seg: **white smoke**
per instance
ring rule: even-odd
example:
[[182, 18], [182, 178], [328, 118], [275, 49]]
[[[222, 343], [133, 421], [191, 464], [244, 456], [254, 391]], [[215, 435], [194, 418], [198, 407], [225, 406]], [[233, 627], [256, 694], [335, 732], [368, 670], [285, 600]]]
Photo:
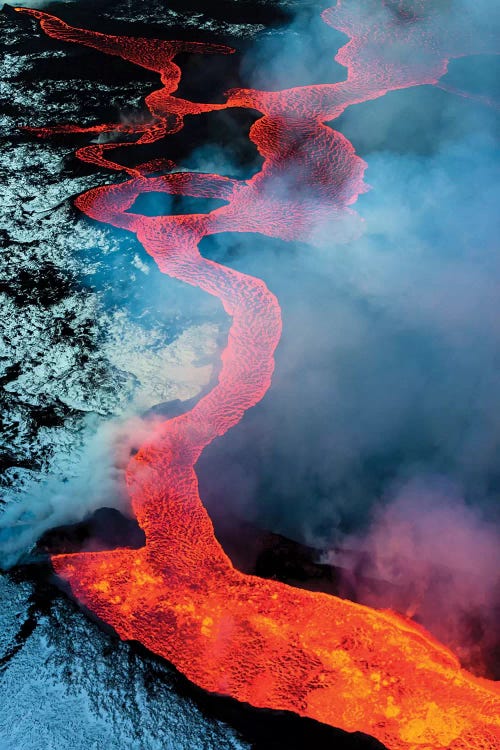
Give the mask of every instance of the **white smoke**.
[[[345, 582], [350, 585], [359, 601], [378, 608], [391, 608], [418, 620], [443, 642], [451, 646], [467, 665], [479, 672], [483, 671], [496, 646], [497, 625], [500, 608], [500, 548], [497, 528], [484, 520], [477, 509], [466, 504], [459, 488], [444, 478], [420, 476], [394, 488], [386, 501], [374, 509], [372, 522], [367, 533], [343, 540], [346, 547], [362, 549], [361, 566], [345, 574]], [[326, 561], [335, 563], [335, 555], [326, 555]]]

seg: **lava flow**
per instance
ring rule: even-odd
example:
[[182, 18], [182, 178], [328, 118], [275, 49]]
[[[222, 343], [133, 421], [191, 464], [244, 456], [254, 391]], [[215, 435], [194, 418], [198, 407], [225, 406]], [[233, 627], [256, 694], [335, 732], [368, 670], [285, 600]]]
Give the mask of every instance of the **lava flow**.
[[[346, 81], [273, 92], [238, 89], [228, 92], [226, 104], [196, 104], [174, 96], [181, 74], [173, 59], [180, 51], [230, 53], [229, 47], [119, 37], [76, 28], [40, 11], [18, 9], [38, 19], [47, 34], [60, 40], [80, 43], [160, 73], [162, 87], [145, 98], [152, 119], [139, 125], [63, 126], [34, 130], [40, 137], [58, 133], [108, 132], [136, 134], [136, 143], [150, 143], [183, 127], [183, 117], [229, 107], [252, 107], [264, 115], [251, 128], [250, 137], [265, 160], [261, 170], [249, 180], [233, 180], [217, 175], [174, 171], [174, 165], [163, 160], [126, 169], [104, 153], [134, 143], [117, 141], [83, 147], [77, 154], [86, 161], [129, 173], [125, 181], [88, 190], [75, 203], [87, 216], [134, 232], [161, 271], [217, 297], [233, 321], [217, 384], [191, 411], [161, 424], [128, 464], [127, 479], [133, 510], [147, 538], [144, 548], [56, 555], [52, 565], [83, 605], [113, 627], [122, 639], [134, 639], [168, 660], [200, 687], [261, 707], [292, 711], [348, 731], [361, 731], [376, 737], [392, 750], [492, 749], [500, 747], [500, 696], [497, 684], [473, 676], [461, 668], [456, 657], [416, 624], [390, 611], [379, 611], [321, 593], [296, 589], [278, 582], [245, 575], [235, 569], [214, 536], [213, 526], [199, 496], [195, 465], [205, 446], [239, 422], [245, 411], [262, 399], [272, 380], [274, 350], [280, 338], [281, 322], [279, 303], [262, 281], [202, 258], [198, 242], [207, 235], [224, 232], [254, 232], [283, 239], [321, 243], [326, 234], [344, 241], [360, 230], [360, 222], [351, 206], [363, 188], [364, 163], [341, 134], [324, 125], [348, 106], [384, 95], [388, 91], [420, 84], [437, 84], [452, 57], [494, 51], [494, 38], [477, 40], [465, 20], [445, 28], [440, 22], [439, 3], [341, 0], [323, 14], [324, 21], [350, 37], [335, 58], [347, 68]], [[207, 214], [149, 217], [132, 212], [137, 196], [150, 191], [225, 199], [227, 204]]]

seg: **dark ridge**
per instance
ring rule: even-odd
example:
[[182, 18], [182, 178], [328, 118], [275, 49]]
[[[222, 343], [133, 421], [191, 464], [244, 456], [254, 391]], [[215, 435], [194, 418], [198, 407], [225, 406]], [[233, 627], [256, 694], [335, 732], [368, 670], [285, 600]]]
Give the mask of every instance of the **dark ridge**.
[[[235, 566], [243, 572], [265, 578], [271, 578], [300, 588], [353, 598], [354, 594], [350, 589], [345, 569], [320, 562], [322, 551], [232, 517], [226, 515], [214, 521], [216, 536]], [[120, 547], [139, 548], [145, 545], [145, 535], [134, 518], [126, 517], [116, 509], [101, 508], [81, 522], [57, 527], [45, 532], [38, 542], [32, 557], [35, 562], [48, 555], [78, 552], [82, 550], [106, 550]], [[363, 556], [343, 550], [343, 559], [356, 570], [356, 581], [376, 585], [363, 568]], [[172, 402], [170, 417], [181, 412], [181, 403]]]
[[73, 553], [83, 550], [101, 550], [114, 549], [120, 547], [139, 548], [145, 545], [145, 534], [134, 519], [126, 517], [117, 510], [112, 508], [101, 508], [96, 511], [88, 518], [80, 523], [62, 526], [50, 530], [44, 533], [38, 542], [34, 554], [34, 558], [41, 554], [50, 554]]

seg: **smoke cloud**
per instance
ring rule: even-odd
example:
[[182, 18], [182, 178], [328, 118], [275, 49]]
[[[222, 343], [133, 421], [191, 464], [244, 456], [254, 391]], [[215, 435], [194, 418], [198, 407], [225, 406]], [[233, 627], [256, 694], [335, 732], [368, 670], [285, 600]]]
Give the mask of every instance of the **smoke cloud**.
[[96, 426], [89, 424], [86, 431], [88, 436], [75, 463], [75, 456], [71, 455], [72, 462], [66, 475], [49, 475], [44, 482], [34, 481], [23, 486], [21, 496], [8, 502], [2, 511], [0, 532], [1, 566], [5, 569], [18, 562], [23, 553], [29, 550], [44, 532], [54, 527], [83, 520], [94, 511], [102, 507], [115, 507], [127, 515], [132, 515], [125, 484], [125, 471], [132, 451], [137, 450], [154, 425], [137, 417], [116, 419]]
[[[390, 490], [382, 503], [373, 509], [371, 526], [365, 534], [346, 538], [343, 544], [358, 551], [357, 566], [345, 572], [343, 584], [355, 593], [357, 600], [374, 607], [393, 609], [419, 621], [443, 642], [451, 646], [464, 663], [479, 673], [494, 673], [498, 666], [497, 622], [500, 611], [500, 550], [497, 531], [482, 518], [476, 509], [466, 504], [459, 488], [443, 478], [420, 476]], [[323, 559], [333, 564], [343, 564], [337, 553], [330, 553]]]

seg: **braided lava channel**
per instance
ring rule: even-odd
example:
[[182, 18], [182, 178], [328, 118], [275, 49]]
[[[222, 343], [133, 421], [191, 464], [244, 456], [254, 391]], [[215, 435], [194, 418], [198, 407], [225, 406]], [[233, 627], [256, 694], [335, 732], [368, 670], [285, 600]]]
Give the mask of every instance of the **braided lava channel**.
[[[389, 611], [379, 611], [344, 600], [243, 574], [234, 568], [215, 537], [212, 523], [200, 499], [195, 465], [205, 446], [239, 422], [246, 411], [262, 399], [270, 385], [282, 323], [278, 301], [262, 281], [203, 258], [198, 247], [203, 236], [223, 232], [254, 232], [283, 239], [318, 243], [328, 234], [345, 241], [360, 231], [360, 220], [350, 207], [362, 190], [365, 165], [345, 138], [325, 124], [352, 104], [385, 95], [387, 91], [422, 84], [437, 84], [452, 57], [496, 51], [494, 38], [478, 40], [468, 33], [466, 19], [445, 29], [439, 22], [438, 3], [416, 0], [408, 11], [399, 2], [341, 0], [322, 15], [324, 21], [350, 37], [335, 59], [347, 67], [346, 81], [274, 92], [237, 89], [228, 93], [226, 104], [197, 104], [174, 96], [182, 73], [173, 60], [178, 52], [229, 54], [230, 48], [214, 45], [119, 37], [76, 28], [37, 10], [17, 9], [38, 19], [45, 33], [57, 39], [83, 44], [159, 73], [162, 87], [145, 97], [151, 120], [139, 125], [107, 124], [85, 128], [74, 125], [32, 129], [41, 138], [56, 133], [124, 133], [138, 136], [134, 143], [116, 141], [85, 146], [76, 153], [85, 161], [128, 173], [125, 182], [93, 188], [76, 198], [76, 206], [91, 218], [134, 232], [162, 272], [219, 298], [232, 323], [217, 384], [191, 411], [162, 423], [128, 464], [127, 479], [133, 510], [147, 538], [144, 548], [57, 555], [52, 558], [54, 569], [84, 606], [114, 628], [122, 639], [136, 640], [169, 661], [201, 688], [261, 707], [292, 711], [350, 732], [360, 731], [374, 736], [392, 750], [493, 750], [500, 747], [500, 692], [496, 683], [475, 677], [461, 668], [455, 656], [415, 623]], [[249, 180], [232, 180], [220, 175], [176, 172], [173, 163], [159, 160], [127, 169], [109, 158], [107, 151], [152, 142], [182, 128], [184, 117], [230, 107], [250, 107], [263, 113], [249, 133], [264, 160], [263, 168]], [[224, 199], [227, 204], [207, 214], [149, 217], [132, 212], [138, 195], [151, 191]]]

